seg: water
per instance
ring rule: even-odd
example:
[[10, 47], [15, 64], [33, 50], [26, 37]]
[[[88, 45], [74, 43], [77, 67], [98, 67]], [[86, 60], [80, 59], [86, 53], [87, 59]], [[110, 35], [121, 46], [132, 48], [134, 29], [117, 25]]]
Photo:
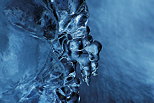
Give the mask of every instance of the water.
[[130, 1], [120, 0], [117, 1], [113, 0], [89, 0], [88, 5], [90, 13], [90, 18], [89, 22], [91, 30], [93, 37], [99, 41], [103, 44], [103, 49], [101, 53], [101, 57], [99, 71], [99, 75], [93, 80], [93, 84], [89, 87], [83, 86], [81, 97], [86, 97], [81, 100], [84, 103], [154, 103], [153, 97], [154, 79], [153, 71], [154, 65], [153, 66], [154, 57], [153, 53], [154, 53], [153, 45], [154, 35], [153, 36], [154, 30], [153, 19], [154, 13], [152, 9], [154, 1], [150, 0], [145, 1], [143, 0], [128, 0]]

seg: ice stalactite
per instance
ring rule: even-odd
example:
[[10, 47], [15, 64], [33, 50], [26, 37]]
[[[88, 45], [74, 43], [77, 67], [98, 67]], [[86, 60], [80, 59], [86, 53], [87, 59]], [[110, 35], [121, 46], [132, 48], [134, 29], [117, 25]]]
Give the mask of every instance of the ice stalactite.
[[[38, 0], [34, 1], [28, 0], [27, 1], [21, 0], [15, 0], [10, 2], [4, 11], [8, 18], [8, 21], [14, 26], [29, 32], [30, 35], [37, 38], [46, 40], [50, 43], [51, 47], [50, 53], [44, 67], [40, 69], [30, 76], [22, 79], [10, 90], [4, 93], [3, 94], [3, 102], [7, 103], [7, 96], [13, 92], [15, 95], [9, 96], [14, 103], [18, 102], [19, 103], [78, 103], [80, 100], [79, 89], [81, 82], [80, 78], [76, 74], [76, 68], [81, 70], [82, 80], [88, 84], [86, 85], [90, 85], [90, 79], [93, 74], [93, 76], [97, 75], [98, 63], [99, 57], [99, 53], [102, 47], [100, 43], [92, 38], [89, 27], [87, 25], [89, 14], [87, 5], [85, 0]], [[80, 66], [77, 68], [77, 63]]]

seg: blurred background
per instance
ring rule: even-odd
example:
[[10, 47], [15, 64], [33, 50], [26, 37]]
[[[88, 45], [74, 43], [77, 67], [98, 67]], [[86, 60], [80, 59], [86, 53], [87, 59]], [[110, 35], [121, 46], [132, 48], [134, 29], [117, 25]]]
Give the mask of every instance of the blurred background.
[[99, 69], [99, 73], [97, 77], [93, 78], [91, 85], [88, 88], [85, 84], [81, 90], [81, 94], [82, 96], [81, 103], [154, 103], [154, 22], [153, 24], [154, 18], [154, 13], [153, 9], [154, 1], [152, 0], [87, 0], [88, 5], [90, 13], [89, 24], [91, 28], [91, 33], [95, 39], [101, 42], [103, 46], [103, 49], [101, 53], [100, 65]]
[[[81, 99], [81, 103], [154, 103], [154, 22], [154, 9], [153, 11], [154, 0], [87, 0], [88, 5], [90, 13], [89, 24], [91, 29], [91, 33], [95, 39], [101, 42], [103, 46], [103, 51], [102, 49], [101, 54], [99, 65], [98, 76], [93, 78], [90, 86], [85, 85], [87, 84], [82, 84], [80, 91]], [[27, 73], [35, 71], [36, 68], [41, 67], [44, 62], [49, 51], [49, 46], [46, 42], [35, 39], [30, 36], [24, 32], [13, 28], [7, 23], [6, 18], [2, 14], [2, 10], [4, 5], [7, 0], [1, 0], [0, 3], [0, 68], [0, 93], [4, 92], [8, 86], [8, 85], [22, 77], [23, 73], [27, 72]]]

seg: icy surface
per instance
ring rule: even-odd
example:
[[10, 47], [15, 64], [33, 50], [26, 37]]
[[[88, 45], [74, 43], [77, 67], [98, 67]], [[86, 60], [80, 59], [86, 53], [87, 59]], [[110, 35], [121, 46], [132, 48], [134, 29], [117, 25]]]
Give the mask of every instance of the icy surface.
[[[82, 87], [80, 89], [81, 103], [153, 103], [154, 101], [153, 96], [154, 98], [154, 63], [153, 65], [154, 57], [154, 50], [153, 46], [154, 42], [154, 25], [153, 20], [154, 16], [154, 12], [153, 8], [154, 2], [153, 0], [88, 0], [87, 2], [89, 7], [90, 15], [89, 24], [91, 29], [91, 33], [94, 39], [98, 40], [102, 43], [104, 48], [101, 54], [99, 65], [98, 73], [99, 75], [92, 79], [91, 84], [89, 87], [86, 84], [82, 83]], [[15, 70], [21, 70], [16, 73], [19, 74], [24, 74], [24, 70], [34, 70], [41, 67], [44, 63], [49, 53], [50, 47], [46, 42], [36, 39], [30, 37], [29, 34], [24, 32], [17, 29], [9, 29], [11, 28], [7, 22], [6, 24], [6, 17], [2, 16], [2, 12], [3, 4], [8, 0], [1, 0], [0, 7], [1, 14], [0, 17], [0, 67], [1, 72], [3, 66], [9, 70], [13, 67], [19, 67]], [[8, 83], [13, 84], [7, 77], [14, 79], [15, 76], [10, 77], [9, 73], [5, 73], [4, 71], [0, 73], [0, 86], [1, 92], [7, 89]], [[47, 103], [42, 98], [42, 103]], [[73, 7], [71, 11], [74, 11]], [[14, 72], [11, 73], [16, 75]], [[17, 79], [21, 77], [20, 75]], [[0, 103], [5, 103], [1, 101]], [[13, 54], [10, 53], [13, 52]]]
[[[3, 33], [2, 37], [9, 41], [7, 46], [8, 46], [7, 50], [3, 51], [1, 61], [2, 61], [1, 68], [1, 86], [8, 85], [2, 88], [0, 95], [0, 102], [5, 103], [78, 103], [80, 100], [79, 92], [79, 88], [81, 83], [81, 79], [88, 85], [90, 85], [91, 75], [96, 76], [97, 74], [99, 55], [102, 47], [100, 43], [92, 38], [89, 27], [87, 25], [89, 14], [87, 6], [86, 1], [82, 0], [57, 0], [53, 1], [43, 0], [10, 0], [4, 5], [3, 12], [8, 31], [7, 36]], [[80, 74], [76, 71], [81, 71], [81, 77], [80, 79]]]

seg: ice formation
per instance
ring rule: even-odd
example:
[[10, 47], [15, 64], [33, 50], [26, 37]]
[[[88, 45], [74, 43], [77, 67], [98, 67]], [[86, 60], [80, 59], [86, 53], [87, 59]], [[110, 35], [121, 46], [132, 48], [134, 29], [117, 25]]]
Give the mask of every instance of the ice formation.
[[[9, 22], [14, 26], [28, 31], [30, 35], [36, 38], [40, 39], [44, 39], [48, 41], [52, 47], [52, 48], [45, 65], [34, 74], [29, 77], [21, 79], [18, 84], [13, 87], [9, 90], [4, 93], [3, 94], [0, 100], [4, 103], [78, 103], [80, 100], [79, 89], [81, 82], [80, 78], [76, 74], [76, 69], [81, 69], [82, 80], [89, 85], [90, 81], [90, 77], [97, 75], [98, 63], [99, 57], [99, 53], [102, 47], [100, 43], [92, 38], [89, 27], [87, 25], [89, 14], [87, 6], [85, 0], [25, 0], [13, 0], [9, 2], [4, 12], [7, 17]], [[10, 98], [11, 102], [7, 100]], [[10, 95], [12, 93], [15, 95]], [[79, 65], [79, 67], [76, 66]]]

